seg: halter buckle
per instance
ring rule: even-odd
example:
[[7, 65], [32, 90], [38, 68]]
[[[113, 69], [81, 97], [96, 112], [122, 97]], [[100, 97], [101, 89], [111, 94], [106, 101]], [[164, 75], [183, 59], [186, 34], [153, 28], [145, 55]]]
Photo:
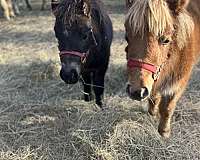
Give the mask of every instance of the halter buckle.
[[154, 81], [157, 81], [160, 75], [161, 71], [161, 67], [159, 67], [157, 71], [155, 71], [157, 72], [153, 74], [152, 77]]
[[83, 53], [83, 56], [81, 58], [81, 62], [82, 64], [86, 63], [87, 58], [88, 54], [89, 53]]

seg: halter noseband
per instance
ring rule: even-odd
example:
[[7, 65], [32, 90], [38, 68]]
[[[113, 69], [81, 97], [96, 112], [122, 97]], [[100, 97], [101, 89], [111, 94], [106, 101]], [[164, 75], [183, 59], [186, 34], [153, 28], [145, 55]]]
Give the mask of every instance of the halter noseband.
[[66, 55], [70, 55], [80, 57], [81, 58], [81, 62], [84, 63], [86, 62], [86, 59], [88, 55], [88, 53], [83, 53], [75, 51], [70, 51], [64, 50], [59, 53], [59, 54], [61, 58]]
[[127, 66], [127, 67], [131, 69], [134, 68], [140, 68], [148, 71], [152, 73], [152, 77], [154, 80], [155, 81], [159, 78], [160, 72], [163, 65], [162, 65], [159, 67], [149, 63], [138, 60], [131, 58], [132, 59], [128, 59]]

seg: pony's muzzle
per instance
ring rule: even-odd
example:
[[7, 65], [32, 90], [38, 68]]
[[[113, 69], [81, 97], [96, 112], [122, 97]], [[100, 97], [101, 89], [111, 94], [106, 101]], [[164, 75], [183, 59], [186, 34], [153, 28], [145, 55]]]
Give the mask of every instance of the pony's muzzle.
[[63, 81], [68, 84], [73, 84], [77, 83], [79, 78], [78, 73], [75, 69], [70, 69], [72, 70], [66, 71], [66, 70], [62, 68], [60, 71], [60, 76]]
[[131, 99], [141, 101], [145, 100], [149, 95], [149, 91], [146, 87], [142, 87], [138, 89], [134, 89], [129, 83], [127, 86], [127, 90], [126, 88], [128, 94]]

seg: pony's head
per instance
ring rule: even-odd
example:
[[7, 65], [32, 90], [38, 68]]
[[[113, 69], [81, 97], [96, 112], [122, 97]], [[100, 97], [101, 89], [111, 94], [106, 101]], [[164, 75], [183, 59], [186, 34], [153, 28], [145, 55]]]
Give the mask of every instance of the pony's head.
[[127, 5], [128, 11], [126, 16], [125, 25], [126, 33], [125, 37], [128, 44], [125, 50], [127, 54], [127, 58], [128, 62], [127, 66], [128, 74], [128, 82], [127, 91], [129, 95], [132, 99], [139, 100], [143, 100], [149, 97], [152, 91], [153, 86], [162, 78], [163, 72], [168, 72], [164, 69], [167, 67], [169, 61], [177, 56], [176, 53], [184, 48], [190, 35], [192, 32], [194, 25], [193, 21], [185, 9], [188, 3], [188, 0], [127, 0]]
[[56, 37], [58, 41], [58, 47], [60, 51], [60, 58], [62, 66], [60, 73], [61, 79], [67, 83], [73, 84], [77, 82], [79, 78], [80, 70], [86, 60], [90, 48], [96, 45], [96, 42], [92, 28], [91, 15], [91, 11], [90, 0], [64, 0], [59, 3], [58, 0], [52, 0], [52, 10], [56, 18], [56, 20], [54, 28]]

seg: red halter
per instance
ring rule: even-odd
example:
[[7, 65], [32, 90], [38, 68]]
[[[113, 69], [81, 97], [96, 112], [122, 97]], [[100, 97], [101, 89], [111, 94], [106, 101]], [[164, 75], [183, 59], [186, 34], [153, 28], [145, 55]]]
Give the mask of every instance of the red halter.
[[68, 51], [64, 50], [59, 53], [60, 57], [62, 57], [66, 55], [71, 55], [76, 56], [81, 58], [81, 62], [84, 63], [85, 63], [86, 59], [88, 55], [88, 53], [82, 53], [75, 51]]
[[161, 67], [158, 67], [154, 65], [149, 63], [143, 62], [142, 61], [131, 58], [131, 59], [128, 60], [127, 67], [131, 69], [132, 68], [139, 68], [144, 69], [150, 72], [152, 72], [153, 76], [153, 79], [156, 81], [158, 78], [160, 73]]

